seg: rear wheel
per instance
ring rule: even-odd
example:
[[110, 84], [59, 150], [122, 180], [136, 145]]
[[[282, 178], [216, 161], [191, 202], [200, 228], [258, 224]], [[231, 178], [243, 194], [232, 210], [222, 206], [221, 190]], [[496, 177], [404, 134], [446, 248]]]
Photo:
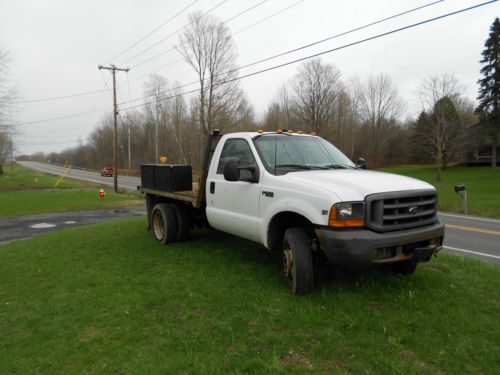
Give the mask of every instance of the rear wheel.
[[177, 236], [177, 241], [182, 241], [186, 240], [189, 236], [189, 232], [191, 224], [190, 216], [188, 209], [185, 205], [181, 204], [172, 204], [175, 211], [178, 225]]
[[172, 206], [164, 203], [161, 203], [154, 206], [151, 215], [151, 229], [153, 237], [158, 241], [163, 244], [174, 242], [177, 238], [178, 232], [178, 225], [176, 212]]
[[312, 252], [310, 244], [310, 240], [306, 232], [303, 228], [290, 228], [286, 230], [283, 243], [283, 264], [284, 278], [290, 285], [294, 294], [306, 294], [312, 291], [313, 285], [313, 265]]

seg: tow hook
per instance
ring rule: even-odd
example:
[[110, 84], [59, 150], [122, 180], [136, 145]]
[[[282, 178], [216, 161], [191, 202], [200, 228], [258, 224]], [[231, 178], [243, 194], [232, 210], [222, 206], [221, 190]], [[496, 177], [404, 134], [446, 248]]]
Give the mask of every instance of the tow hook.
[[428, 262], [431, 258], [433, 254], [438, 253], [436, 252], [440, 250], [436, 247], [423, 247], [419, 248], [415, 248], [413, 254], [413, 260], [418, 263], [421, 262]]

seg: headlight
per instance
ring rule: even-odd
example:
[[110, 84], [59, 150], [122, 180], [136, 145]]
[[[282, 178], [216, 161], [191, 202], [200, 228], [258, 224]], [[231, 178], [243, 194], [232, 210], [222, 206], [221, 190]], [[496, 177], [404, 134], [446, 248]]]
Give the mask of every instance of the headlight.
[[332, 206], [329, 217], [329, 226], [337, 228], [356, 227], [364, 227], [365, 225], [364, 216], [365, 218], [365, 206], [364, 202], [350, 202], [348, 203], [338, 203]]

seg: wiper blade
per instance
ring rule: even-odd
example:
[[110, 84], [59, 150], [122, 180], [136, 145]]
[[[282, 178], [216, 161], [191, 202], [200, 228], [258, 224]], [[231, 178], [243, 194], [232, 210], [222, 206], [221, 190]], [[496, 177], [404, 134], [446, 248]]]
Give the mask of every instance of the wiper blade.
[[276, 165], [275, 168], [292, 168], [310, 170], [314, 168], [309, 166], [304, 165], [294, 164], [278, 164], [280, 165]]
[[336, 164], [332, 164], [330, 165], [326, 165], [325, 168], [330, 169], [354, 169], [354, 167], [346, 165]]

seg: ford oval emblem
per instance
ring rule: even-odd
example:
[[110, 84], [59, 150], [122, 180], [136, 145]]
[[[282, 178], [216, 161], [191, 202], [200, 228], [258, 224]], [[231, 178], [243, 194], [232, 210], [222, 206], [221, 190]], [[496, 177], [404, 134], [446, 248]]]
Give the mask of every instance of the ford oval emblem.
[[415, 206], [411, 207], [410, 207], [408, 211], [410, 213], [408, 214], [414, 215], [418, 213], [419, 211], [419, 207]]

